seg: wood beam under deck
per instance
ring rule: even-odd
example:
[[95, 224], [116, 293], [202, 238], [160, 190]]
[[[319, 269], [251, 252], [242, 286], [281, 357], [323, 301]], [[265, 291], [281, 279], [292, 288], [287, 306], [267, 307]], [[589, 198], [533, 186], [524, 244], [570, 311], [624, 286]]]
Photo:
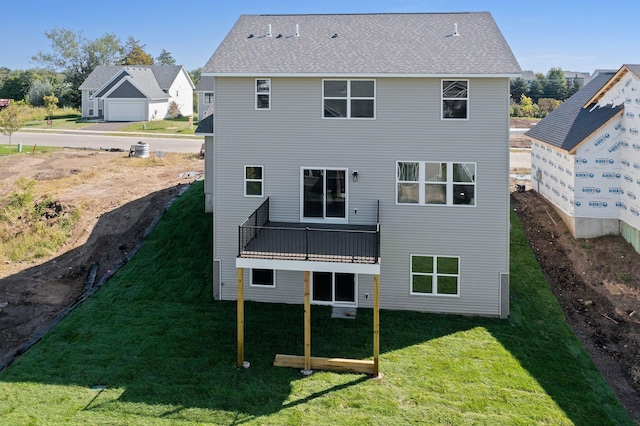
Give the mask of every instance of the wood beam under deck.
[[379, 274], [374, 275], [374, 294], [373, 317], [373, 360], [362, 360], [339, 358], [311, 357], [311, 331], [310, 324], [311, 320], [310, 309], [310, 272], [305, 270], [304, 295], [305, 293], [304, 310], [304, 356], [280, 354], [276, 354], [273, 365], [280, 367], [299, 368], [303, 374], [308, 375], [315, 369], [343, 372], [351, 372], [367, 374], [376, 377], [380, 377], [379, 366]]
[[244, 359], [244, 297], [243, 290], [244, 272], [243, 268], [237, 268], [237, 281], [238, 279], [237, 288], [237, 359], [236, 368], [244, 368], [246, 367]]

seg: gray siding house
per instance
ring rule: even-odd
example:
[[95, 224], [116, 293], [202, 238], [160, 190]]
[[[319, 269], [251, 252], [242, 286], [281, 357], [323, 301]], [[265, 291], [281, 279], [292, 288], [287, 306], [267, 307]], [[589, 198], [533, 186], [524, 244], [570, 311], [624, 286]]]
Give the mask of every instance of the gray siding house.
[[202, 70], [203, 77], [213, 78], [213, 114], [201, 122], [198, 132], [206, 137], [206, 209], [214, 213], [214, 298], [228, 300], [239, 298], [238, 282], [246, 300], [301, 304], [305, 298], [303, 282], [309, 276], [311, 304], [371, 308], [379, 279], [379, 308], [505, 317], [509, 315], [509, 80], [520, 73], [520, 67], [490, 13], [310, 15], [242, 15]]
[[198, 119], [202, 120], [213, 113], [213, 102], [214, 94], [213, 90], [214, 84], [214, 78], [210, 76], [202, 76], [194, 91], [197, 93], [197, 107]]

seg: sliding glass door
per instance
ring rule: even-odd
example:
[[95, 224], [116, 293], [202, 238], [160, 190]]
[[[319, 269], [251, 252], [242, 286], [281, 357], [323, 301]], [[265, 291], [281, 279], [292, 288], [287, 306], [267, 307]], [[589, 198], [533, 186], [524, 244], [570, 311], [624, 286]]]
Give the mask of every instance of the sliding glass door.
[[313, 272], [312, 283], [312, 302], [319, 304], [342, 305], [356, 305], [357, 301], [356, 296], [357, 292], [356, 283], [356, 277], [354, 274], [346, 273], [322, 272]]
[[347, 207], [347, 192], [346, 169], [322, 169], [302, 168], [302, 191], [301, 220], [321, 221], [328, 220], [346, 221]]

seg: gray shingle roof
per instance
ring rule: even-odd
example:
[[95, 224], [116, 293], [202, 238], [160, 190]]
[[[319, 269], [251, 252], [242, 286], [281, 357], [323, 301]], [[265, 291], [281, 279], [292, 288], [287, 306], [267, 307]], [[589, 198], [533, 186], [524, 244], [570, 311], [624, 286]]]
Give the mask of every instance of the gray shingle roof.
[[100, 66], [96, 67], [83, 83], [79, 87], [80, 90], [96, 90], [100, 88], [123, 69], [148, 69], [152, 74], [158, 86], [164, 90], [169, 89], [171, 85], [184, 67], [180, 65], [167, 65], [145, 66], [141, 65], [129, 66]]
[[195, 89], [196, 92], [212, 92], [214, 89], [214, 77], [210, 76], [202, 76]]
[[195, 132], [197, 134], [213, 134], [214, 132], [214, 116], [215, 115], [211, 114], [199, 122]]
[[[492, 74], [519, 74], [521, 70], [502, 34], [488, 11], [464, 13], [315, 15], [242, 15], [204, 67], [203, 74], [287, 74], [296, 73], [319, 74], [398, 74], [402, 75], [439, 74], [451, 75]], [[456, 23], [459, 36], [453, 36]], [[272, 37], [266, 37], [270, 24]], [[300, 36], [295, 36], [297, 24]]]
[[171, 86], [163, 86], [161, 85], [152, 69], [132, 66], [128, 66], [126, 69], [136, 86], [146, 95], [151, 99], [165, 99], [170, 97], [163, 89], [167, 89]]
[[565, 150], [570, 151], [583, 141], [595, 131], [621, 111], [623, 106], [613, 108], [608, 107], [591, 109], [590, 107], [583, 108], [584, 104], [609, 81], [614, 73], [600, 73], [591, 81], [526, 133], [525, 135]]
[[625, 64], [626, 67], [637, 76], [640, 77], [640, 64]]

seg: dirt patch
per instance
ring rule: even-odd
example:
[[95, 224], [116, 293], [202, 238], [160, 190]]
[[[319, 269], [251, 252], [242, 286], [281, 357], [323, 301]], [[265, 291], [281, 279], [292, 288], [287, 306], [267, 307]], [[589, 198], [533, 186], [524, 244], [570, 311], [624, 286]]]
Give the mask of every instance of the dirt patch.
[[5, 262], [0, 265], [0, 367], [20, 353], [26, 344], [45, 329], [57, 315], [80, 298], [88, 289], [86, 285], [90, 275], [94, 275], [94, 284], [111, 272], [115, 266], [123, 263], [142, 238], [150, 224], [163, 212], [169, 201], [203, 172], [204, 162], [195, 155], [179, 154], [166, 154], [164, 159], [127, 158], [127, 153], [65, 149], [50, 155], [19, 155], [0, 157], [0, 198], [7, 195], [13, 182], [19, 177], [36, 180], [39, 185], [45, 185], [52, 200], [43, 210], [54, 219], [72, 206], [80, 209], [81, 215], [72, 236], [55, 256], [27, 262]]
[[511, 193], [512, 206], [521, 220], [530, 245], [547, 278], [551, 288], [561, 305], [568, 323], [584, 345], [596, 365], [633, 418], [640, 420], [640, 255], [619, 236], [608, 236], [591, 239], [574, 239], [562, 220], [547, 201], [532, 191]]

